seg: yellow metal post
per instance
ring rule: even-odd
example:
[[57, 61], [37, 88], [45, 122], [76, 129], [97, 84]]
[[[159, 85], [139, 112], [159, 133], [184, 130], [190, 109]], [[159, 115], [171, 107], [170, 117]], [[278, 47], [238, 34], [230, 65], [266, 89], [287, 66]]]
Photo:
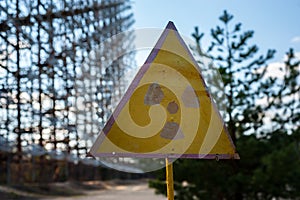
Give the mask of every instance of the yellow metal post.
[[173, 164], [169, 162], [168, 158], [166, 158], [166, 176], [167, 192], [168, 200], [174, 200], [174, 191], [173, 174]]

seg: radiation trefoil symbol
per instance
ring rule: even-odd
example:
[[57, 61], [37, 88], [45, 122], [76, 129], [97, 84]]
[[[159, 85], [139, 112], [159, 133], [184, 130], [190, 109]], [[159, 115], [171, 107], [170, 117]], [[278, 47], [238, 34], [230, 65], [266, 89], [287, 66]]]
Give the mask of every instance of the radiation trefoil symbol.
[[170, 158], [225, 159], [235, 159], [239, 158], [223, 120], [206, 86], [197, 63], [172, 22], [169, 22], [144, 64], [140, 69], [96, 140], [89, 153], [95, 157], [122, 157], [155, 158]]

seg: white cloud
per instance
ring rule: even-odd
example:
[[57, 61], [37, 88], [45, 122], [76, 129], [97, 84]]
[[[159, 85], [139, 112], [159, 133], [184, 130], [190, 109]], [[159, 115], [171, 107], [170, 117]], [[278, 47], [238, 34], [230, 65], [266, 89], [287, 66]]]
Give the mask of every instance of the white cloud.
[[295, 57], [299, 59], [300, 59], [300, 52], [295, 52]]
[[[282, 62], [274, 62], [269, 64], [265, 75], [265, 78], [268, 78], [269, 77], [282, 79], [284, 76], [285, 72], [284, 67], [284, 63]], [[263, 68], [259, 68], [255, 73], [261, 73], [263, 70]]]
[[296, 36], [292, 38], [291, 41], [293, 43], [300, 43], [300, 36]]
[[284, 63], [282, 62], [272, 62], [274, 63], [270, 63], [268, 67], [267, 71], [265, 75], [265, 77], [282, 78], [284, 77], [285, 72], [284, 67]]
[[[268, 77], [279, 78], [283, 78], [284, 75], [286, 71], [285, 70], [285, 66], [284, 62], [287, 58], [287, 57], [285, 54], [283, 58], [281, 61], [270, 63], [269, 65], [265, 76]], [[298, 59], [300, 59], [300, 52], [294, 52], [294, 56]], [[299, 36], [299, 40], [300, 42], [300, 38]], [[299, 69], [300, 71], [300, 68]]]

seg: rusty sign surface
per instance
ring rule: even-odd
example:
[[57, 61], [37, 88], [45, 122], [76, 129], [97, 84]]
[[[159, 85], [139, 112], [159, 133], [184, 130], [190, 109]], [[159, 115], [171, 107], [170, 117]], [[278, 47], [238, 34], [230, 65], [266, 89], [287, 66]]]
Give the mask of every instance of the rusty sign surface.
[[90, 150], [90, 154], [96, 157], [116, 156], [121, 157], [177, 158], [180, 157], [186, 158], [213, 159], [217, 158], [222, 159], [237, 159], [239, 157], [217, 108], [206, 86], [197, 63], [172, 22], [169, 22], [144, 64], [140, 69], [113, 113], [109, 119]]

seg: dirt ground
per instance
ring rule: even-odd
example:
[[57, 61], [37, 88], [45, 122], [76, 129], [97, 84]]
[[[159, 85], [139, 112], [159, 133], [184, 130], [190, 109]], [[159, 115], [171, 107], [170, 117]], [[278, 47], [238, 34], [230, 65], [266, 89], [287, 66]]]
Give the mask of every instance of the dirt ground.
[[0, 185], [0, 200], [8, 199], [43, 200], [73, 200], [71, 199], [80, 200], [112, 200], [116, 199], [127, 200], [167, 200], [164, 196], [155, 194], [153, 189], [150, 189], [148, 186], [147, 180], [126, 181], [115, 180], [111, 181], [102, 182], [98, 181], [82, 182], [84, 183], [73, 182], [57, 183], [46, 185], [37, 185], [15, 186], [9, 187]]

